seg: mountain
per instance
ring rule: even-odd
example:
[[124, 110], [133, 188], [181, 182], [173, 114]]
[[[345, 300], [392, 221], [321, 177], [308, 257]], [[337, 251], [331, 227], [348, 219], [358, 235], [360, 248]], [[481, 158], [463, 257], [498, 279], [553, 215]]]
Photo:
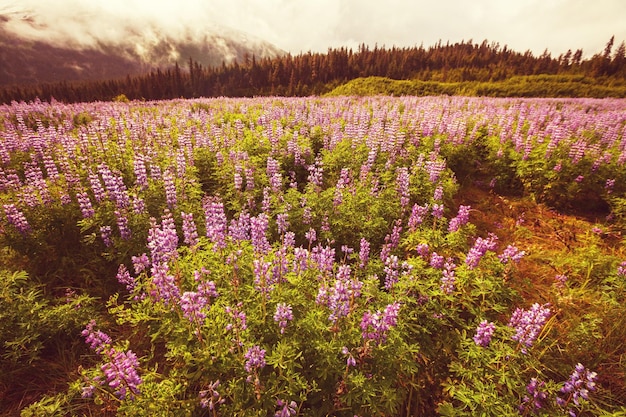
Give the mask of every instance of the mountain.
[[[113, 79], [147, 72], [154, 69], [167, 69], [175, 65], [186, 66], [190, 58], [204, 66], [219, 66], [223, 63], [243, 62], [255, 55], [256, 59], [281, 56], [285, 52], [269, 43], [228, 28], [210, 25], [205, 28], [189, 28], [175, 35], [150, 24], [141, 27], [121, 26], [115, 39], [97, 39], [89, 38], [90, 42], [83, 42], [79, 39], [47, 39], [42, 33], [45, 29], [38, 26], [28, 14], [3, 13], [0, 9], [0, 85], [22, 85], [46, 82]], [[29, 37], [13, 30], [16, 22], [32, 30]]]

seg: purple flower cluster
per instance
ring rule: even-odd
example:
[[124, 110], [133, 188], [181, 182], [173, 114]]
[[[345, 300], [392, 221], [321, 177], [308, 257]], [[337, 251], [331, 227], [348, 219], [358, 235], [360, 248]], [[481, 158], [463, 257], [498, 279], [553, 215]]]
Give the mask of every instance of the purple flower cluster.
[[143, 382], [138, 374], [137, 370], [139, 363], [136, 355], [130, 350], [123, 352], [119, 352], [112, 348], [106, 353], [109, 359], [101, 368], [106, 378], [106, 381], [110, 387], [115, 389], [115, 394], [122, 400], [128, 396], [132, 400], [139, 392], [139, 385]]
[[226, 400], [222, 398], [220, 394], [217, 390], [220, 384], [219, 380], [214, 381], [216, 382], [211, 382], [206, 390], [201, 390], [199, 393], [200, 400], [200, 404], [202, 408], [207, 408], [212, 411], [216, 405], [224, 404]]
[[478, 237], [475, 242], [473, 246], [467, 254], [465, 262], [469, 269], [473, 269], [478, 266], [481, 259], [485, 254], [489, 250], [493, 251], [496, 247], [498, 238], [494, 234], [490, 234], [488, 238], [484, 238]]
[[92, 319], [87, 325], [85, 329], [81, 333], [82, 336], [85, 337], [85, 341], [91, 349], [96, 351], [97, 353], [101, 353], [108, 348], [112, 341], [110, 337], [105, 333], [99, 330], [95, 330], [94, 328], [96, 324], [95, 320]]
[[244, 369], [250, 374], [266, 366], [265, 356], [266, 350], [261, 348], [257, 345], [254, 345], [248, 349], [244, 356], [246, 361], [244, 365]]
[[547, 392], [543, 390], [545, 387], [545, 382], [540, 381], [536, 378], [532, 378], [526, 388], [528, 395], [523, 396], [522, 402], [519, 407], [520, 413], [525, 414], [529, 412], [531, 413], [535, 413], [544, 407], [548, 396]]
[[515, 329], [515, 335], [511, 336], [513, 340], [518, 342], [522, 347], [522, 352], [526, 354], [526, 348], [531, 347], [539, 335], [543, 327], [551, 315], [551, 310], [549, 304], [542, 305], [535, 303], [527, 310], [517, 308], [512, 315], [508, 325]]
[[20, 233], [25, 234], [30, 233], [31, 228], [23, 213], [13, 204], [6, 204], [3, 206], [7, 219], [7, 221], [15, 227]]
[[617, 272], [618, 276], [625, 277], [626, 277], [626, 261], [623, 261], [617, 268]]
[[268, 228], [269, 222], [268, 216], [264, 213], [260, 213], [257, 217], [251, 217], [250, 222], [250, 231], [252, 244], [254, 248], [257, 253], [264, 254], [268, 253], [271, 247], [266, 234]]
[[296, 402], [292, 401], [288, 403], [285, 401], [279, 399], [277, 402], [277, 406], [279, 409], [274, 415], [274, 417], [289, 417], [296, 416], [298, 407]]
[[448, 226], [448, 232], [454, 232], [459, 230], [461, 226], [463, 226], [467, 224], [469, 220], [469, 216], [471, 207], [470, 206], [460, 205], [458, 211], [457, 216], [451, 219]]
[[198, 244], [198, 237], [197, 228], [195, 223], [193, 219], [193, 214], [189, 213], [181, 212], [181, 216], [183, 221], [182, 227], [183, 231], [184, 243], [191, 247], [192, 247]]
[[561, 396], [557, 397], [556, 401], [559, 406], [567, 410], [568, 414], [573, 417], [577, 417], [577, 411], [571, 406], [572, 402], [577, 407], [581, 405], [581, 399], [588, 400], [590, 391], [596, 391], [596, 385], [597, 373], [587, 370], [582, 364], [578, 363], [575, 368], [568, 381], [566, 381], [560, 391]]
[[389, 330], [397, 325], [398, 314], [400, 309], [400, 304], [397, 302], [386, 306], [383, 312], [379, 311], [372, 313], [369, 311], [365, 312], [362, 318], [360, 326], [362, 331], [362, 337], [366, 340], [374, 340], [378, 345], [385, 343]]
[[441, 284], [440, 289], [446, 294], [450, 294], [454, 293], [456, 280], [455, 273], [456, 266], [452, 259], [448, 258], [443, 266], [443, 272], [441, 280]]
[[131, 276], [128, 270], [124, 264], [119, 264], [118, 271], [116, 277], [118, 282], [125, 285], [128, 291], [132, 293], [134, 290], [137, 284], [136, 280]]
[[410, 192], [409, 188], [410, 182], [410, 178], [409, 171], [407, 167], [401, 167], [396, 169], [396, 187], [397, 191], [400, 196], [400, 202], [403, 209], [409, 205], [410, 199]]
[[222, 249], [226, 247], [227, 220], [223, 204], [219, 198], [215, 197], [216, 198], [205, 198], [203, 201], [203, 207], [205, 215], [206, 236], [215, 244], [215, 249]]
[[479, 324], [477, 328], [476, 333], [473, 339], [477, 346], [486, 347], [490, 344], [492, 336], [495, 331], [495, 324], [486, 320], [482, 320]]
[[200, 324], [206, 317], [205, 309], [208, 303], [207, 299], [201, 292], [186, 291], [181, 295], [179, 302], [184, 317], [188, 319], [190, 322]]
[[526, 251], [521, 251], [516, 247], [512, 245], [508, 245], [506, 249], [504, 250], [502, 254], [498, 255], [498, 259], [504, 264], [506, 264], [510, 261], [514, 263], [518, 263], [526, 254]]
[[325, 285], [320, 286], [316, 300], [317, 304], [326, 304], [330, 311], [329, 319], [332, 323], [336, 323], [339, 318], [348, 316], [350, 312], [355, 299], [360, 297], [363, 282], [356, 278], [350, 279], [350, 267], [347, 265], [343, 265], [338, 274], [333, 286], [329, 287]]
[[361, 238], [360, 242], [359, 259], [360, 262], [359, 265], [360, 268], [364, 268], [367, 264], [369, 259], [370, 249], [370, 243], [365, 238]]
[[[92, 319], [81, 333], [85, 338], [85, 342], [89, 344], [90, 348], [103, 355], [106, 361], [101, 367], [105, 377], [106, 381], [94, 379], [102, 384], [106, 383], [115, 390], [114, 393], [122, 400], [128, 396], [130, 399], [134, 399], [135, 395], [139, 393], [139, 385], [143, 382], [136, 371], [139, 365], [136, 355], [130, 350], [123, 352], [118, 351], [111, 346], [111, 338], [101, 331], [94, 329], [96, 322]], [[92, 385], [83, 389], [83, 396], [90, 396], [95, 389]]]
[[428, 205], [419, 206], [421, 205], [414, 204], [412, 208], [411, 214], [409, 218], [408, 223], [409, 230], [414, 231], [423, 221], [425, 216], [428, 212]]
[[292, 307], [285, 303], [280, 303], [276, 305], [276, 310], [273, 317], [274, 321], [278, 323], [280, 329], [280, 333], [284, 334], [285, 329], [289, 321], [293, 320], [293, 316]]
[[83, 218], [90, 218], [94, 216], [95, 212], [93, 208], [89, 197], [86, 192], [78, 192], [76, 195]]

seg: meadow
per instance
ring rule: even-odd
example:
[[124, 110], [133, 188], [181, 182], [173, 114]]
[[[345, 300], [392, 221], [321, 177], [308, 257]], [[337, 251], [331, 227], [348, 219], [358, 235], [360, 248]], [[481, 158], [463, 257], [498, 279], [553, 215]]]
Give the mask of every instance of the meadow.
[[273, 97], [77, 103], [16, 102], [0, 106], [0, 414], [29, 416], [419, 416], [626, 416], [626, 166], [626, 99], [342, 96], [298, 98]]

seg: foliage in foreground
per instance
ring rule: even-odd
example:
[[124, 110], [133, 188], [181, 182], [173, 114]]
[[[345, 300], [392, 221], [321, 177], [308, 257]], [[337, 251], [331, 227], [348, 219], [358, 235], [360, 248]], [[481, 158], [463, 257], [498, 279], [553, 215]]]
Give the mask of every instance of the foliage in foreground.
[[[65, 354], [49, 390], [21, 410], [22, 415], [337, 415], [384, 416], [435, 414], [450, 416], [498, 415], [598, 415], [624, 412], [624, 345], [625, 253], [610, 242], [624, 230], [624, 164], [626, 160], [624, 102], [619, 100], [406, 99], [381, 98], [210, 100], [76, 105], [16, 104], [2, 108], [0, 194], [4, 273], [0, 293], [2, 350], [0, 382], [5, 398], [25, 397], [33, 369], [50, 369]], [[515, 219], [502, 216], [497, 225], [484, 223], [485, 206], [473, 207], [458, 198], [478, 184], [492, 202], [498, 192], [525, 196], [567, 210], [610, 214], [609, 219], [589, 230], [563, 229], [559, 216], [520, 212]], [[541, 246], [539, 231], [552, 228], [559, 241]], [[16, 265], [27, 272], [8, 271]]]

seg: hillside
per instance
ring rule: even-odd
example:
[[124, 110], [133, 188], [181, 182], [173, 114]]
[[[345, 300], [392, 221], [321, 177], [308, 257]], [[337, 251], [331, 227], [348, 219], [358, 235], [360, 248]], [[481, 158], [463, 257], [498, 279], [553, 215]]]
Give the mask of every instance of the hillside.
[[251, 56], [271, 58], [283, 55], [283, 51], [268, 43], [229, 29], [216, 27], [208, 27], [203, 30], [188, 31], [177, 37], [161, 32], [156, 28], [143, 29], [124, 28], [125, 33], [123, 42], [117, 42], [102, 40], [93, 45], [85, 45], [66, 43], [58, 44], [48, 40], [31, 39], [8, 31], [8, 24], [14, 17], [0, 14], [0, 86], [19, 85], [75, 81], [89, 81], [113, 79], [140, 75], [156, 69], [166, 70], [185, 63], [190, 59], [203, 66], [211, 67], [238, 62], [244, 64]]

